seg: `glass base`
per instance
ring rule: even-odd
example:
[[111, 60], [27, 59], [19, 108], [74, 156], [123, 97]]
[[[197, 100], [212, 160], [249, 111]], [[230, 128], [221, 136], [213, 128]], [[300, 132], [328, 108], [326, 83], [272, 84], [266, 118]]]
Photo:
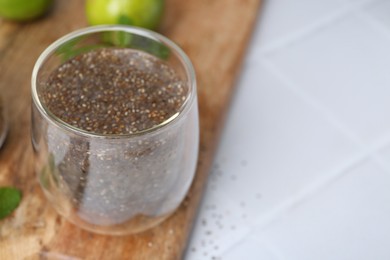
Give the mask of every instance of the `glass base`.
[[39, 181], [42, 189], [48, 200], [58, 213], [71, 223], [81, 228], [94, 233], [109, 235], [127, 235], [139, 233], [156, 226], [173, 214], [175, 210], [163, 215], [155, 216], [148, 216], [141, 214], [134, 215], [130, 219], [117, 224], [112, 224], [112, 220], [108, 219], [105, 221], [100, 218], [98, 225], [91, 222], [96, 220], [89, 214], [84, 213], [73, 205], [71, 203], [64, 193], [60, 191], [56, 188], [56, 184], [51, 175], [46, 175], [44, 170], [42, 171], [39, 177]]

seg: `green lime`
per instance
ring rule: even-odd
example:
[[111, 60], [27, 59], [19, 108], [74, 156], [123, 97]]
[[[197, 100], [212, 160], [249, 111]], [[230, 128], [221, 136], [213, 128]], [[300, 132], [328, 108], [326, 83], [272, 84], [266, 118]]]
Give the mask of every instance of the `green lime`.
[[111, 24], [119, 24], [132, 25], [142, 27], [149, 29], [156, 29], [162, 17], [164, 6], [164, 0], [86, 0], [86, 9], [87, 19], [90, 25]]
[[38, 17], [44, 14], [48, 10], [51, 5], [53, 1], [51, 0], [0, 0], [0, 16], [10, 20], [23, 21], [30, 20]]

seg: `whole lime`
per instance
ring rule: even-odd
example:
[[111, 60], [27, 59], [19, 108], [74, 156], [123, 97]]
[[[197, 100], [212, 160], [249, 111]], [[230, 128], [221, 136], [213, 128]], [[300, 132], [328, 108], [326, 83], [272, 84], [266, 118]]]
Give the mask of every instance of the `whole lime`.
[[86, 0], [86, 11], [88, 23], [91, 25], [110, 24], [119, 24], [132, 25], [142, 27], [149, 29], [156, 29], [162, 17], [164, 6], [164, 0]]
[[6, 19], [18, 21], [24, 21], [33, 19], [38, 17], [44, 14], [48, 10], [51, 5], [53, 1], [51, 0], [0, 0], [0, 16]]

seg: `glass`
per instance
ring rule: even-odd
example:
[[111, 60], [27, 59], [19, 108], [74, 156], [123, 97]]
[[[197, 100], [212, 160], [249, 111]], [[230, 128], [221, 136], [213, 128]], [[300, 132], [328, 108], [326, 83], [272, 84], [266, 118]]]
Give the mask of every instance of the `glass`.
[[[32, 78], [32, 138], [37, 172], [41, 186], [46, 196], [56, 210], [71, 222], [82, 228], [98, 233], [120, 235], [139, 232], [156, 225], [171, 215], [184, 199], [194, 177], [198, 153], [199, 131], [195, 73], [190, 61], [181, 49], [169, 39], [154, 32], [129, 26], [97, 26], [79, 30], [69, 34], [53, 43], [41, 54], [34, 67]], [[185, 100], [176, 113], [159, 124], [134, 133], [120, 134], [103, 134], [84, 130], [67, 123], [52, 113], [42, 100], [42, 96], [49, 90], [47, 86], [50, 76], [57, 68], [78, 55], [103, 48], [128, 49], [140, 51], [155, 57], [174, 70], [186, 86]]]

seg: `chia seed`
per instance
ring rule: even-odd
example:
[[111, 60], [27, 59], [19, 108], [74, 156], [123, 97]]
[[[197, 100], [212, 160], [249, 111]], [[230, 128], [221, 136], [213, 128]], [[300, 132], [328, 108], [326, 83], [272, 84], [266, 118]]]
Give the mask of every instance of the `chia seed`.
[[188, 93], [187, 87], [173, 70], [167, 64], [152, 56], [140, 51], [125, 49], [104, 48], [82, 54], [71, 59], [59, 67], [51, 74], [44, 90], [40, 94], [40, 99], [50, 112], [63, 121], [70, 125], [92, 133], [112, 135], [113, 134], [133, 134], [157, 126], [177, 113], [182, 106]]
[[[197, 109], [189, 115], [189, 124], [180, 123], [162, 134], [150, 133], [146, 136], [142, 135], [127, 139], [94, 139], [76, 135], [70, 135], [53, 127], [47, 127], [48, 149], [54, 157], [56, 168], [52, 174], [56, 180], [59, 193], [64, 194], [70, 206], [82, 220], [95, 225], [105, 226], [122, 224], [134, 220], [134, 226], [144, 225], [148, 226], [152, 222], [161, 221], [161, 217], [173, 211], [184, 197], [194, 173], [197, 150], [197, 135], [190, 135], [197, 132]], [[189, 93], [188, 87], [176, 71], [166, 63], [144, 52], [127, 49], [105, 48], [84, 53], [69, 60], [54, 70], [49, 76], [47, 81], [37, 93], [42, 104], [47, 111], [68, 125], [95, 134], [105, 136], [134, 134], [153, 128], [176, 116], [180, 111]]]

